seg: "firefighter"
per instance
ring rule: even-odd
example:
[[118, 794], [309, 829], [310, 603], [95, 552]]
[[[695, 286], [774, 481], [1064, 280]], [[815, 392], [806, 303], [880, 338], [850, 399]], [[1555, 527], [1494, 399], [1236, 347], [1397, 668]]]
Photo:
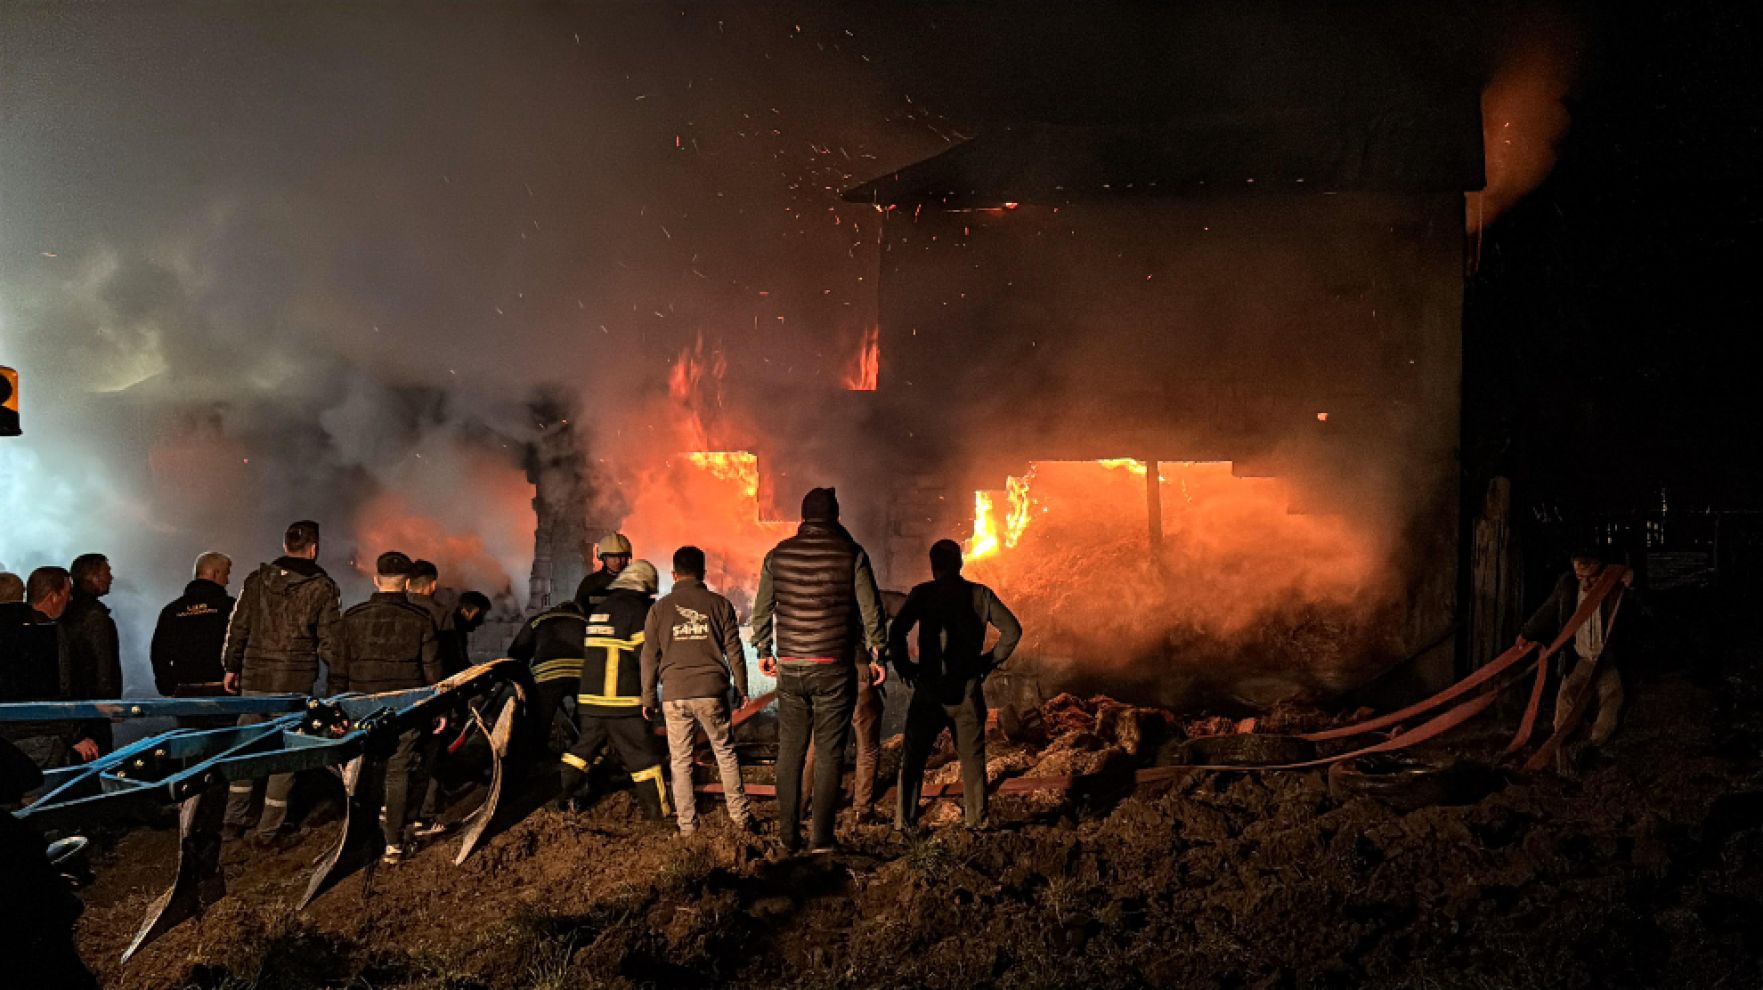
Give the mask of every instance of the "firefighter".
[[586, 647], [577, 699], [578, 739], [562, 756], [560, 808], [575, 807], [578, 791], [592, 762], [609, 744], [613, 748], [634, 782], [637, 799], [647, 818], [660, 820], [673, 814], [650, 721], [654, 713], [644, 705], [640, 657], [646, 620], [658, 587], [658, 573], [651, 563], [637, 559], [621, 570], [598, 605], [587, 616]]
[[[293, 522], [284, 533], [283, 556], [262, 565], [246, 578], [228, 624], [223, 650], [224, 686], [228, 693], [251, 695], [290, 693], [311, 695], [316, 686], [320, 661], [333, 663], [335, 630], [340, 619], [337, 586], [317, 562], [320, 546], [319, 525], [310, 519]], [[262, 813], [254, 836], [260, 844], [274, 844], [282, 838], [294, 776], [290, 773], [273, 775], [267, 781]], [[248, 827], [256, 782], [243, 780], [230, 783], [226, 820], [229, 830], [239, 834]], [[240, 725], [258, 724], [269, 719], [268, 715], [244, 715]]]
[[[575, 601], [566, 601], [535, 616], [524, 624], [509, 647], [508, 656], [528, 663], [537, 688], [532, 711], [535, 723], [542, 728], [548, 742], [551, 738], [559, 715], [564, 713], [564, 700], [575, 698], [579, 692], [587, 635], [587, 618]], [[552, 753], [561, 752], [567, 745], [553, 746]], [[573, 725], [566, 735], [574, 736]]]
[[[436, 626], [427, 610], [407, 600], [407, 580], [413, 562], [403, 553], [392, 551], [381, 554], [376, 561], [375, 592], [367, 601], [350, 608], [343, 616], [339, 630], [336, 662], [332, 674], [333, 691], [371, 693], [406, 690], [434, 684], [443, 679]], [[384, 790], [384, 827], [388, 841], [384, 857], [387, 863], [397, 863], [405, 853], [410, 793], [422, 791], [412, 786], [413, 779], [420, 781], [418, 750], [425, 731], [419, 727], [401, 734], [391, 755], [383, 762], [367, 761], [366, 768], [383, 776], [363, 780], [357, 787], [369, 795]]]
[[[952, 730], [961, 766], [965, 819], [968, 828], [984, 827], [987, 807], [984, 734], [987, 715], [983, 678], [1005, 663], [1022, 637], [1021, 624], [988, 587], [963, 579], [961, 549], [953, 540], [939, 540], [929, 549], [933, 580], [914, 587], [890, 629], [890, 651], [895, 667], [914, 689], [908, 708], [897, 791], [895, 829], [906, 830], [915, 826], [924, 769], [932, 744], [946, 726]], [[918, 630], [918, 658], [915, 663], [907, 657], [907, 636], [915, 625]], [[999, 639], [990, 651], [983, 649], [988, 625], [998, 629]]]
[[800, 844], [800, 796], [806, 752], [811, 739], [816, 752], [811, 852], [831, 851], [834, 840], [834, 816], [857, 688], [857, 664], [867, 662], [873, 688], [887, 679], [879, 658], [886, 644], [884, 609], [869, 557], [840, 523], [837, 496], [831, 488], [814, 488], [804, 497], [798, 534], [779, 543], [765, 558], [753, 610], [753, 640], [762, 672], [777, 679], [779, 734], [777, 793], [781, 843], [792, 853]]
[[574, 600], [585, 615], [592, 612], [597, 603], [604, 598], [613, 581], [631, 563], [633, 552], [631, 541], [621, 533], [610, 533], [597, 544], [596, 553], [601, 567], [580, 581]]

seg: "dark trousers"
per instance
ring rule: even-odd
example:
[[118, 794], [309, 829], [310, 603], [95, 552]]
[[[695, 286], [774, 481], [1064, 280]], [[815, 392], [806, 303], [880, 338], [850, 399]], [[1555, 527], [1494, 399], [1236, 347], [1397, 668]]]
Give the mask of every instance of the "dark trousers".
[[906, 828], [916, 821], [925, 768], [932, 746], [945, 727], [952, 730], [961, 765], [965, 819], [969, 827], [983, 824], [987, 812], [985, 734], [987, 711], [981, 679], [970, 678], [948, 683], [920, 681], [909, 703], [904, 730], [902, 755], [897, 792], [896, 826]]
[[[270, 776], [263, 788], [263, 807], [255, 832], [264, 835], [273, 834], [282, 828], [287, 817], [289, 800], [293, 789], [294, 773], [284, 773]], [[259, 782], [255, 780], [235, 780], [229, 784], [225, 818], [226, 825], [242, 828], [251, 825], [251, 816]], [[253, 725], [268, 721], [277, 716], [266, 714], [248, 714], [239, 717], [237, 724], [242, 726]], [[273, 693], [247, 690], [243, 692], [243, 696], [258, 696]]]
[[830, 847], [833, 843], [835, 810], [839, 797], [846, 743], [851, 725], [856, 688], [856, 670], [849, 663], [781, 663], [777, 685], [779, 744], [777, 768], [777, 803], [780, 822], [780, 838], [787, 848], [795, 848], [799, 843], [803, 770], [811, 738], [815, 752], [811, 848]]
[[561, 757], [561, 799], [568, 801], [580, 787], [594, 759], [610, 745], [632, 778], [638, 801], [646, 816], [655, 819], [671, 816], [673, 812], [663, 774], [657, 738], [651, 730], [648, 721], [635, 712], [627, 715], [605, 716], [590, 714], [585, 708], [578, 718], [579, 738]]
[[388, 843], [400, 846], [405, 840], [404, 832], [407, 824], [410, 795], [423, 780], [419, 770], [418, 748], [422, 743], [424, 734], [423, 730], [411, 730], [400, 736], [392, 753], [382, 764], [364, 762], [364, 773], [383, 773], [383, 780], [365, 779], [358, 784], [358, 793], [370, 794], [383, 789], [384, 801], [383, 829]]
[[[854, 809], [863, 814], [871, 813], [876, 797], [876, 779], [879, 767], [884, 688], [875, 686], [867, 664], [859, 662], [858, 666], [852, 724], [852, 737], [855, 747], [852, 799]], [[804, 807], [811, 798], [817, 758], [812, 748], [808, 752], [804, 771], [806, 790], [803, 800]]]

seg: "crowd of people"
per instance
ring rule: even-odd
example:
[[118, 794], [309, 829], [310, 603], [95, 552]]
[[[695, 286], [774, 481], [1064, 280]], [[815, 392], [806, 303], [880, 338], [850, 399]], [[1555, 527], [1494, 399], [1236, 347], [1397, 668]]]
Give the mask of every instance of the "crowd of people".
[[[810, 851], [831, 849], [847, 748], [857, 747], [853, 802], [859, 820], [874, 820], [882, 690], [892, 671], [912, 686], [894, 821], [897, 828], [914, 828], [925, 761], [939, 732], [951, 729], [962, 767], [967, 825], [985, 825], [984, 678], [1008, 659], [1022, 635], [1018, 621], [989, 588], [963, 579], [960, 545], [945, 539], [929, 548], [933, 578], [904, 596], [880, 590], [868, 555], [840, 523], [837, 496], [831, 488], [815, 488], [803, 498], [801, 526], [765, 557], [749, 624], [760, 671], [776, 681], [778, 840], [791, 853], [802, 848], [802, 815], [808, 811]], [[530, 713], [559, 765], [559, 807], [581, 808], [597, 760], [616, 759], [648, 818], [673, 820], [683, 835], [700, 828], [692, 757], [700, 732], [710, 745], [731, 824], [758, 833], [731, 738], [737, 713], [752, 702], [740, 617], [729, 599], [706, 586], [707, 555], [694, 545], [673, 551], [670, 593], [658, 598], [661, 575], [616, 532], [594, 546], [598, 564], [573, 597], [524, 620], [506, 650], [531, 673]], [[394, 549], [377, 556], [372, 596], [344, 611], [337, 584], [319, 564], [320, 526], [306, 519], [286, 527], [281, 555], [251, 571], [231, 597], [232, 559], [216, 551], [198, 556], [188, 587], [159, 613], [149, 649], [155, 687], [164, 696], [378, 693], [433, 685], [469, 666], [470, 636], [486, 619], [491, 602], [475, 591], [441, 603], [437, 566]], [[98, 700], [123, 696], [122, 668], [116, 622], [103, 600], [113, 584], [110, 563], [102, 554], [87, 554], [64, 567], [38, 567], [26, 580], [0, 573], [0, 700]], [[468, 728], [443, 719], [404, 735], [382, 767], [387, 861], [398, 862], [414, 841], [439, 833], [446, 790], [435, 770]], [[114, 748], [108, 720], [0, 723], [0, 733], [40, 768], [91, 762]], [[227, 833], [265, 845], [281, 845], [295, 833], [288, 816], [293, 774], [230, 784], [225, 819]], [[190, 716], [179, 726], [205, 730], [234, 722], [227, 716]], [[270, 716], [245, 715], [236, 722], [252, 725]], [[657, 737], [656, 722], [665, 724], [665, 753]], [[999, 636], [986, 648], [988, 626]]]

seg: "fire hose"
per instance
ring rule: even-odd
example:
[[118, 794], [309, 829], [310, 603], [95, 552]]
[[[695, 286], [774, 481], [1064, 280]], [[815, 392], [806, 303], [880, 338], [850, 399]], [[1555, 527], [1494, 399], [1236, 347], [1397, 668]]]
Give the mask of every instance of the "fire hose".
[[[1534, 670], [1533, 685], [1518, 730], [1501, 756], [1511, 759], [1529, 746], [1546, 688], [1549, 663], [1599, 611], [1606, 600], [1615, 596], [1605, 623], [1605, 639], [1610, 633], [1622, 604], [1625, 566], [1607, 566], [1555, 638], [1539, 653], [1540, 643], [1517, 644], [1463, 679], [1430, 696], [1391, 713], [1342, 726], [1294, 736], [1306, 742], [1325, 742], [1352, 738], [1391, 729], [1430, 712], [1432, 716], [1405, 731], [1398, 728], [1381, 741], [1344, 752], [1302, 761], [1261, 764], [1187, 764], [1140, 769], [1131, 774], [1134, 784], [1171, 780], [1193, 771], [1226, 771], [1245, 772], [1317, 769], [1368, 756], [1401, 751], [1440, 736], [1467, 723], [1490, 708], [1504, 692], [1521, 683]], [[992, 793], [1005, 794], [1052, 790], [1068, 791], [1089, 785], [1104, 785], [1111, 780], [1124, 781], [1124, 775], [1084, 774], [1005, 778], [988, 787]], [[1544, 769], [1584, 715], [1593, 689], [1589, 677], [1572, 701], [1561, 724], [1522, 766], [1527, 773]], [[963, 784], [953, 782], [925, 786], [920, 795], [926, 799], [960, 797]], [[749, 796], [775, 796], [774, 785], [749, 784], [744, 787]], [[721, 794], [719, 783], [699, 786], [699, 792]]]

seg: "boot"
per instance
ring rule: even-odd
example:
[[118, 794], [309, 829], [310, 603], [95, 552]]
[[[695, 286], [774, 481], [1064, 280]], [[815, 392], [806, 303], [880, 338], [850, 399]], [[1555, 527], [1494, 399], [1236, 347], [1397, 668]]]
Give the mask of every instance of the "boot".
[[560, 788], [556, 802], [556, 810], [564, 812], [575, 810], [577, 803], [577, 793], [585, 781], [586, 774], [581, 770], [566, 764], [560, 771]]

